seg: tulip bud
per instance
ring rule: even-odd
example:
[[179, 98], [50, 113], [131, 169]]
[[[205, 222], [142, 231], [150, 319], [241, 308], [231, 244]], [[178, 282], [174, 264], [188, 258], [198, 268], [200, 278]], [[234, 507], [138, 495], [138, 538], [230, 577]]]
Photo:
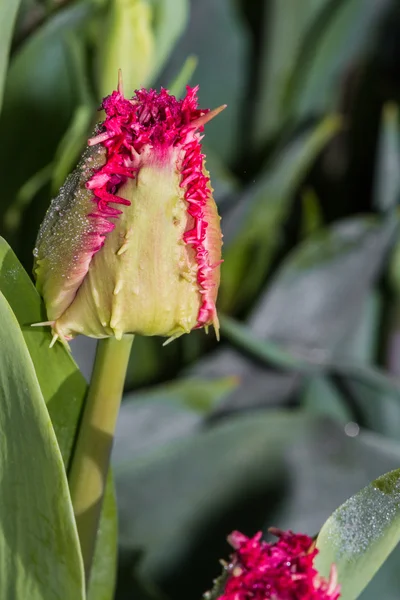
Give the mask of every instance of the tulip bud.
[[37, 288], [44, 298], [48, 317], [55, 339], [68, 340], [81, 333], [96, 338], [114, 336], [120, 339], [124, 333], [167, 336], [171, 340], [194, 329], [213, 325], [218, 337], [218, 321], [215, 304], [219, 285], [222, 241], [218, 215], [201, 150], [201, 132], [205, 123], [225, 107], [211, 111], [197, 109], [197, 88], [187, 88], [186, 98], [178, 100], [166, 91], [138, 90], [131, 100], [124, 98], [121, 83], [119, 89], [103, 101], [106, 119], [97, 129], [76, 171], [71, 174], [50, 206], [40, 230], [34, 254]]

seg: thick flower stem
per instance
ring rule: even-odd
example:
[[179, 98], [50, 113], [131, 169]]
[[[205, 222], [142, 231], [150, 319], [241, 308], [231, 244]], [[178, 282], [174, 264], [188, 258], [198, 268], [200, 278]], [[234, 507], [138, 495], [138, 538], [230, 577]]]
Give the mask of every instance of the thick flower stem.
[[116, 423], [120, 405], [133, 336], [129, 335], [118, 341], [114, 338], [99, 340], [93, 374], [83, 414], [69, 476], [69, 482], [71, 495], [83, 557], [86, 578], [88, 582], [94, 552], [109, 463]]

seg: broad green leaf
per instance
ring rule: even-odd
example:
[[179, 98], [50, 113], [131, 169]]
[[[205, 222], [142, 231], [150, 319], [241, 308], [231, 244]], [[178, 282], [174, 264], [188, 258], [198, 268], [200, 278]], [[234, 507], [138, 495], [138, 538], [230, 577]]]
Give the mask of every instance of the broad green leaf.
[[48, 327], [30, 327], [34, 323], [46, 321], [46, 316], [42, 302], [28, 275], [5, 240], [0, 238], [0, 290], [4, 295], [11, 307], [21, 327], [27, 347], [31, 356], [42, 393], [50, 414], [64, 461], [68, 464], [70, 455], [74, 441], [79, 417], [87, 388], [87, 384], [70, 355], [61, 344], [56, 344], [51, 350], [49, 346], [51, 335]]
[[2, 0], [0, 7], [0, 113], [1, 111], [3, 96], [3, 91], [7, 68], [8, 64], [9, 52], [14, 27], [19, 6], [19, 0]]
[[[19, 323], [36, 372], [39, 384], [51, 418], [65, 465], [69, 465], [82, 407], [87, 389], [87, 384], [73, 360], [71, 356], [61, 344], [57, 344], [50, 350], [51, 335], [47, 328], [32, 328], [30, 324], [45, 320], [44, 307], [29, 277], [6, 242], [0, 238], [0, 290], [8, 301]], [[113, 486], [110, 479], [107, 488], [107, 492], [100, 525], [100, 535], [97, 545], [98, 550], [92, 570], [92, 576], [95, 581], [102, 581], [105, 591], [113, 586], [115, 562], [115, 539], [117, 527], [115, 511], [113, 509]], [[107, 565], [108, 570], [107, 583], [103, 582], [105, 578], [104, 572]], [[90, 600], [97, 600], [96, 596], [92, 596]]]
[[97, 540], [96, 544], [93, 567], [92, 567], [88, 590], [88, 600], [113, 600], [116, 580], [117, 560], [117, 509], [114, 485], [111, 472], [108, 477]]
[[[87, 389], [87, 384], [73, 360], [71, 356], [61, 344], [56, 344], [51, 350], [49, 346], [51, 335], [47, 328], [32, 328], [30, 324], [45, 320], [44, 307], [29, 277], [4, 239], [0, 239], [0, 290], [12, 308], [21, 328], [27, 348], [31, 356], [43, 397], [50, 415], [65, 465], [69, 465], [83, 403]], [[96, 592], [90, 590], [90, 600], [97, 600], [98, 587], [104, 587], [104, 595], [109, 589], [109, 598], [111, 598], [116, 566], [115, 551], [115, 541], [117, 529], [116, 512], [113, 508], [113, 487], [111, 479], [108, 484], [106, 496], [101, 518], [99, 538], [97, 542], [97, 551], [92, 570], [93, 585]], [[99, 600], [106, 600], [107, 596], [99, 595]]]
[[0, 428], [2, 432], [0, 458], [0, 494], [1, 500], [0, 523], [0, 598], [28, 598], [32, 600], [76, 600], [85, 599], [83, 565], [63, 462], [30, 355], [27, 348], [18, 323], [4, 296], [0, 293], [0, 328], [1, 332], [0, 357]]
[[396, 546], [400, 540], [400, 469], [382, 476], [347, 501], [333, 513], [323, 526], [317, 538], [319, 553], [316, 558], [315, 565], [319, 572], [326, 576], [332, 563], [336, 565], [338, 572], [338, 579], [341, 585], [341, 600], [355, 600], [360, 594]]
[[325, 119], [315, 128], [297, 137], [277, 155], [265, 174], [241, 199], [238, 205], [226, 215], [224, 222], [226, 245], [224, 256], [225, 261], [222, 268], [220, 306], [225, 310], [233, 309], [238, 310], [258, 291], [265, 277], [272, 258], [282, 239], [282, 228], [287, 217], [295, 190], [325, 144], [340, 128], [340, 120], [333, 115]]

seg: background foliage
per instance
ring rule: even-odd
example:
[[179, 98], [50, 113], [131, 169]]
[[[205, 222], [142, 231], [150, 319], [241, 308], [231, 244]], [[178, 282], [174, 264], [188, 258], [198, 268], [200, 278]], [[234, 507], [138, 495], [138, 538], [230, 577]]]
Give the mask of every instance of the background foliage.
[[[48, 0], [3, 0], [0, 5], [0, 174], [2, 184], [0, 210], [0, 289], [3, 295], [2, 337], [17, 327], [14, 352], [23, 355], [38, 401], [46, 401], [66, 468], [70, 462], [86, 382], [62, 347], [48, 351], [48, 331], [28, 329], [31, 322], [44, 320], [43, 307], [22, 267], [30, 273], [36, 234], [50, 200], [75, 163], [96, 121], [95, 108], [114, 83], [120, 66], [130, 91], [141, 85], [164, 86], [181, 95], [187, 82], [200, 85], [200, 105], [212, 108], [226, 102], [229, 108], [207, 127], [204, 143], [215, 194], [223, 219], [224, 255], [220, 301], [222, 343], [197, 331], [162, 349], [160, 339], [136, 339], [130, 365], [113, 458], [118, 503], [120, 552], [116, 599], [198, 599], [219, 572], [218, 559], [227, 555], [226, 535], [235, 527], [249, 534], [272, 525], [315, 534], [335, 508], [376, 477], [400, 466], [400, 248], [398, 234], [399, 169], [400, 9], [397, 0]], [[116, 509], [110, 480], [89, 599], [112, 599], [116, 533]], [[395, 550], [361, 596], [363, 600], [398, 598], [400, 552]], [[84, 374], [90, 373], [93, 343], [77, 339], [72, 348]], [[63, 487], [59, 456], [45, 465]], [[20, 324], [5, 316], [11, 307]]]

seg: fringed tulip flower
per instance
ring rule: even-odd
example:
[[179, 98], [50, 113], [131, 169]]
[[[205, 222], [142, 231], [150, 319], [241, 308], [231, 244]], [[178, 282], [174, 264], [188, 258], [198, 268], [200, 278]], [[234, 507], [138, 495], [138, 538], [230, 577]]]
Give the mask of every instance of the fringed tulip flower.
[[219, 596], [217, 600], [337, 600], [340, 596], [340, 587], [337, 583], [335, 566], [332, 567], [329, 581], [322, 578], [313, 566], [314, 559], [318, 551], [312, 539], [306, 535], [272, 529], [271, 532], [279, 538], [274, 545], [261, 540], [261, 532], [257, 533], [253, 538], [249, 538], [237, 531], [233, 532], [228, 539], [235, 551], [227, 568], [227, 578], [223, 594]]
[[188, 88], [185, 99], [179, 101], [166, 90], [138, 90], [132, 99], [124, 98], [121, 82], [118, 90], [102, 101], [106, 119], [97, 129], [76, 171], [71, 174], [50, 207], [40, 230], [35, 251], [35, 273], [38, 289], [44, 299], [54, 339], [68, 340], [79, 334], [100, 338], [114, 336], [119, 339], [126, 333], [164, 336], [171, 340], [195, 329], [213, 325], [218, 335], [218, 320], [215, 306], [220, 278], [221, 244], [220, 220], [213, 197], [201, 145], [203, 125], [225, 107], [213, 111], [197, 109], [197, 88]]

